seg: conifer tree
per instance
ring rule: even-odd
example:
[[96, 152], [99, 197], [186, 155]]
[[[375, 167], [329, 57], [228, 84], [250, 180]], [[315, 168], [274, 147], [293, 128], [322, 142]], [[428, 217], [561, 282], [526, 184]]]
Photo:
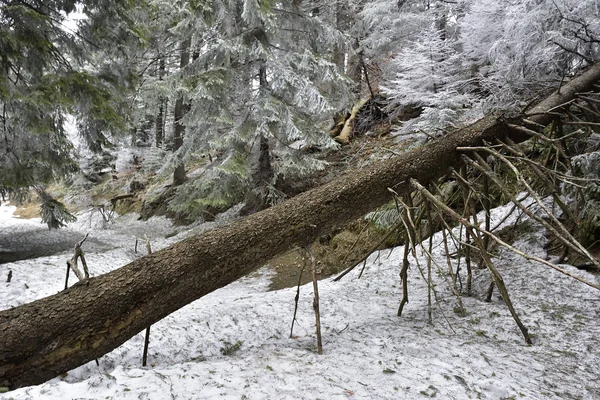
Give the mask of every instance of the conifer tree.
[[600, 15], [600, 10], [596, 1], [590, 0], [566, 0], [558, 2], [550, 0], [524, 0], [517, 2], [496, 2], [488, 0], [478, 0], [472, 2], [461, 24], [461, 41], [467, 67], [476, 72], [474, 76], [476, 83], [474, 89], [480, 91], [489, 107], [521, 107], [523, 99], [532, 98], [600, 59], [600, 26], [597, 22]]
[[453, 47], [456, 43], [446, 38], [443, 31], [436, 29], [435, 24], [431, 24], [430, 28], [420, 33], [418, 40], [402, 49], [392, 61], [389, 67], [395, 73], [384, 86], [383, 91], [388, 97], [389, 109], [393, 110], [392, 115], [401, 115], [418, 110], [420, 115], [402, 127], [401, 132], [406, 133], [425, 132], [429, 135], [434, 135], [460, 123], [461, 115], [467, 110], [466, 106], [473, 100], [467, 93], [461, 93], [461, 88], [466, 78], [464, 70], [462, 69], [460, 56]]
[[599, 59], [600, 27], [597, 22], [600, 12], [597, 2], [592, 0], [579, 1], [525, 0], [510, 2], [479, 0], [451, 2], [438, 1], [416, 2], [392, 2], [373, 0], [364, 7], [360, 14], [360, 27], [365, 32], [363, 42], [366, 53], [371, 57], [392, 56], [387, 69], [386, 95], [392, 100], [391, 108], [400, 114], [403, 108], [423, 107], [418, 119], [404, 124], [403, 132], [437, 130], [441, 132], [450, 127], [460, 125], [491, 109], [519, 109], [526, 105], [527, 100], [541, 95]]
[[[114, 32], [126, 32], [122, 18], [125, 2], [64, 0], [50, 1], [34, 1], [9, 0], [0, 3], [0, 127], [2, 139], [0, 143], [0, 186], [5, 193], [13, 193], [63, 177], [77, 169], [72, 153], [72, 147], [65, 130], [65, 120], [68, 113], [78, 118], [80, 134], [93, 150], [99, 150], [108, 143], [107, 136], [123, 128], [120, 79], [105, 64], [93, 65], [89, 56], [92, 52], [87, 50], [99, 48], [103, 40], [115, 42], [102, 37], [98, 18], [105, 22], [114, 22]], [[81, 21], [78, 31], [65, 26], [66, 15], [76, 10], [79, 6], [90, 18]], [[46, 220], [56, 220], [50, 227], [58, 226], [65, 220], [63, 210], [46, 203], [52, 198], [44, 194], [41, 198], [45, 211], [62, 210]]]
[[[197, 177], [178, 188], [176, 197], [170, 204], [171, 209], [195, 217], [207, 209], [214, 210], [223, 209], [244, 200], [251, 191], [256, 191], [252, 197], [261, 199], [258, 203], [266, 205], [279, 201], [283, 194], [276, 188], [285, 180], [292, 180], [318, 169], [324, 168], [324, 164], [303, 151], [301, 147], [333, 148], [335, 144], [323, 131], [332, 110], [346, 106], [348, 97], [347, 81], [337, 70], [335, 64], [321, 54], [330, 54], [334, 44], [343, 45], [344, 37], [314, 14], [310, 4], [279, 3], [253, 0], [205, 3], [188, 9], [190, 14], [170, 30], [181, 38], [191, 33], [191, 47], [199, 53], [186, 67], [170, 77], [179, 94], [189, 101], [189, 110], [181, 120], [186, 129], [183, 145], [173, 160], [172, 167], [176, 165], [181, 155], [186, 162], [196, 154], [206, 154], [211, 162], [195, 173]], [[272, 173], [260, 174], [261, 165], [272, 167]], [[269, 178], [257, 181], [258, 174]]]
[[[185, 127], [183, 119], [188, 110], [189, 106], [185, 101], [182, 94], [175, 100], [174, 117], [174, 138], [173, 136], [174, 151], [180, 150], [183, 145], [183, 139], [185, 132]], [[180, 61], [179, 65], [180, 69], [184, 69], [189, 64], [190, 58], [190, 54], [191, 38], [184, 38], [180, 45]], [[184, 162], [180, 160], [176, 163], [173, 175], [173, 181], [174, 185], [180, 185], [186, 180]]]

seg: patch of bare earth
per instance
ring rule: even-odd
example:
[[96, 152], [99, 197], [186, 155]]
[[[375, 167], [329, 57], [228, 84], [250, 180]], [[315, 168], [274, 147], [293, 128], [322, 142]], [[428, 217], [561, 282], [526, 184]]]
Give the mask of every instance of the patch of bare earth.
[[[374, 248], [379, 249], [386, 248], [385, 244], [377, 246], [386, 233], [378, 230], [365, 230], [361, 232], [356, 229], [358, 222], [330, 237], [324, 238], [314, 243], [311, 249], [316, 258], [317, 266], [317, 275], [319, 279], [324, 278], [341, 273], [345, 270], [363, 261], [364, 257], [372, 252]], [[275, 290], [307, 283], [312, 280], [311, 263], [305, 249], [298, 248], [282, 254], [269, 261], [268, 266], [272, 268], [275, 273], [271, 278], [270, 290]]]
[[15, 216], [19, 218], [25, 219], [38, 218], [40, 217], [40, 206], [39, 202], [31, 201], [19, 204], [13, 203], [12, 200], [9, 204], [17, 207], [13, 214]]
[[[375, 249], [382, 249], [400, 244], [396, 237], [377, 246], [387, 232], [369, 227], [367, 220], [361, 220], [348, 225], [328, 237], [323, 237], [312, 245], [312, 250], [317, 260], [317, 270], [319, 279], [340, 273], [359, 263]], [[387, 158], [402, 150], [391, 136], [387, 134], [389, 127], [384, 127], [380, 129], [375, 129], [368, 134], [354, 139], [349, 144], [329, 154], [326, 159], [330, 164], [327, 174], [319, 176], [321, 185], [343, 174], [363, 168], [375, 160]], [[312, 280], [311, 265], [304, 249], [296, 249], [285, 253], [271, 260], [268, 264], [275, 272], [271, 279], [270, 291], [307, 283]]]

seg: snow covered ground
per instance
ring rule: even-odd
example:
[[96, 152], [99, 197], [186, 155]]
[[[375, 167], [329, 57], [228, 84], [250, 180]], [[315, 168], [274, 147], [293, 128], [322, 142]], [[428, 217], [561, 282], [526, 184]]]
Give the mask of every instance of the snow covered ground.
[[[527, 346], [502, 300], [496, 294], [490, 304], [481, 301], [490, 279], [486, 271], [477, 271], [474, 281], [475, 297], [462, 298], [468, 314], [463, 318], [453, 311], [457, 303], [438, 271], [434, 276], [439, 301], [434, 303], [433, 326], [427, 323], [427, 288], [414, 259], [409, 270], [409, 301], [402, 317], [396, 317], [401, 291], [398, 275], [403, 249], [372, 254], [361, 279], [356, 270], [337, 283], [330, 279], [319, 281], [324, 353], [317, 356], [312, 305], [312, 285], [302, 286], [293, 338], [289, 338], [296, 288], [267, 292], [271, 271], [268, 266], [179, 310], [151, 327], [149, 365], [142, 368], [143, 332], [99, 360], [99, 367], [93, 361], [47, 383], [2, 394], [1, 399], [418, 399], [434, 397], [440, 399], [600, 399], [600, 292], [538, 264], [531, 263], [501, 249], [494, 258], [509, 290], [516, 309], [533, 336], [534, 346]], [[93, 276], [122, 266], [137, 256], [133, 251], [136, 236], [149, 235], [154, 250], [168, 245], [192, 233], [178, 231], [162, 218], [141, 222], [128, 215], [100, 230], [98, 216], [82, 215], [79, 222], [61, 231], [48, 232], [37, 220], [23, 220], [12, 217], [13, 207], [0, 206], [0, 251], [19, 250], [40, 243], [69, 243], [66, 250], [54, 255], [0, 265], [0, 309], [16, 306], [60, 291], [64, 285], [65, 263], [72, 253], [72, 246], [89, 231], [93, 232], [83, 248]], [[542, 256], [543, 234], [535, 228], [522, 233], [516, 245]], [[446, 267], [439, 235], [434, 238], [435, 254]], [[576, 271], [591, 281], [599, 282], [598, 276]], [[508, 206], [494, 212], [500, 220]], [[9, 269], [13, 271], [12, 282], [5, 282]], [[193, 227], [193, 233], [205, 227]]]

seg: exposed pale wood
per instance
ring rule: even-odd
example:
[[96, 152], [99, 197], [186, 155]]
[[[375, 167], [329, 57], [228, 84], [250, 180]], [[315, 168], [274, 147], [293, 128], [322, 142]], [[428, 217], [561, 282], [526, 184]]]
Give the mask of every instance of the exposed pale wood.
[[342, 144], [349, 144], [353, 129], [355, 125], [356, 119], [360, 110], [369, 99], [369, 97], [357, 104], [353, 107], [349, 117], [347, 118], [341, 131], [339, 135], [333, 139]]

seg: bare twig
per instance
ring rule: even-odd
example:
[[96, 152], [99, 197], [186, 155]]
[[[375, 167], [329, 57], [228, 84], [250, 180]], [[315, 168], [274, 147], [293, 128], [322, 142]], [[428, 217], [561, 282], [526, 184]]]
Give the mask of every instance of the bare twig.
[[[423, 252], [433, 264], [435, 264], [438, 269], [438, 271], [451, 288], [453, 292], [457, 297], [458, 307], [457, 314], [464, 318], [465, 312], [460, 294], [456, 289], [457, 288], [452, 288], [452, 284], [448, 280], [447, 276], [444, 272], [441, 267], [433, 256], [431, 249], [428, 250], [421, 245], [421, 248]], [[442, 308], [440, 306], [440, 310], [444, 318], [448, 324], [451, 330], [455, 333], [455, 331], [452, 326], [445, 314]], [[436, 299], [436, 303], [439, 304], [440, 302], [436, 292], [433, 286], [431, 286], [434, 293]]]
[[[555, 202], [574, 224], [579, 225], [579, 220], [572, 212], [568, 206], [564, 203], [558, 194], [558, 190], [554, 183], [550, 181], [542, 171], [538, 168], [538, 164], [526, 157], [523, 152], [516, 148], [516, 144], [512, 140], [508, 139], [506, 144], [499, 140], [505, 147], [506, 150], [515, 154], [522, 160], [528, 163], [531, 170], [546, 187], [547, 191], [552, 195]], [[489, 231], [489, 226], [485, 228]]]
[[[427, 250], [421, 246], [422, 250], [426, 253], [426, 255], [437, 267], [438, 271], [442, 276], [456, 297], [458, 305], [458, 310], [457, 314], [463, 317], [466, 315], [461, 296], [459, 291], [454, 280], [451, 281], [448, 280], [447, 274], [446, 274], [433, 256], [431, 249]], [[451, 276], [454, 279], [454, 273], [453, 275], [450, 259], [448, 255], [446, 258], [450, 265], [449, 271]], [[446, 254], [448, 254], [447, 249], [447, 243], [445, 243]], [[448, 321], [450, 328], [454, 331], [450, 323]], [[428, 204], [426, 206], [430, 208]]]
[[290, 338], [293, 338], [293, 330], [296, 319], [297, 312], [299, 299], [301, 282], [303, 273], [306, 267], [306, 257], [303, 255], [301, 255], [303, 260], [303, 264], [299, 275], [297, 289], [295, 299], [295, 304], [292, 323], [291, 326], [290, 334]]
[[[332, 280], [335, 282], [339, 281], [346, 275], [354, 269], [358, 265], [365, 262], [371, 254], [379, 248], [397, 229], [398, 225], [394, 225], [393, 227], [389, 228], [388, 232], [384, 236], [378, 243], [370, 248], [361, 259], [354, 265], [348, 268], [343, 272]], [[361, 273], [362, 276], [362, 270]]]
[[320, 356], [323, 352], [322, 348], [321, 325], [320, 317], [319, 302], [318, 284], [317, 275], [317, 264], [316, 259], [313, 253], [310, 245], [306, 246], [306, 251], [310, 258], [312, 267], [312, 272], [314, 295], [313, 304], [313, 308], [315, 313], [316, 325], [317, 347], [317, 351]]
[[[432, 257], [427, 257], [427, 274], [428, 296], [428, 321], [431, 326], [433, 324], [432, 317], [431, 295], [431, 291], [433, 290], [431, 271]], [[427, 215], [429, 223], [428, 253], [431, 254], [433, 245], [433, 226], [431, 223], [431, 213], [429, 203], [426, 203]], [[421, 243], [421, 247], [423, 248], [423, 243]]]
[[494, 286], [494, 281], [492, 280], [489, 285], [487, 292], [485, 301], [487, 302], [491, 302], [492, 300]]
[[[88, 232], [83, 239], [75, 245], [74, 254], [71, 259], [67, 261], [67, 272], [65, 286], [65, 290], [68, 285], [69, 269], [73, 270], [79, 281], [83, 281], [89, 278], [89, 272], [85, 258], [84, 253], [81, 247], [89, 235]], [[83, 273], [79, 270], [78, 265], [78, 259], [81, 259], [83, 269]]]
[[600, 126], [600, 123], [591, 122], [583, 121], [572, 121], [574, 122], [568, 121], [566, 121], [562, 123], [566, 125], [575, 125], [594, 126]]
[[[147, 364], [147, 357], [149, 345], [150, 330], [151, 326], [150, 324], [146, 329], [145, 334], [144, 346], [143, 353], [142, 362], [142, 366], [146, 366]], [[152, 254], [152, 250], [151, 248], [150, 241], [147, 235], [145, 233], [144, 238], [144, 239], [146, 243], [146, 247], [148, 254]], [[137, 238], [136, 240], [136, 248], [137, 246]]]
[[527, 191], [555, 225], [555, 227], [529, 210], [516, 199], [499, 181], [494, 173], [489, 168], [483, 159], [476, 153], [473, 155], [479, 160], [479, 164], [467, 157], [462, 158], [475, 168], [489, 177], [494, 181], [501, 191], [511, 198], [512, 201], [531, 218], [539, 222], [547, 229], [558, 239], [573, 250], [579, 254], [598, 264], [591, 255], [568, 231], [557, 219], [551, 211], [545, 206], [540, 198], [523, 178], [517, 168], [501, 154], [485, 147], [471, 148], [474, 150], [482, 150], [491, 152], [509, 167]]
[[[486, 234], [490, 236], [495, 241], [500, 245], [528, 260], [535, 261], [552, 268], [563, 274], [564, 274], [589, 286], [594, 288], [600, 290], [600, 285], [595, 284], [586, 280], [567, 271], [554, 264], [547, 261], [541, 258], [527, 254], [519, 250], [505, 242], [493, 233], [491, 232], [487, 232], [482, 228], [476, 225], [470, 224], [470, 223], [448, 207], [436, 199], [436, 206], [439, 202], [443, 205], [442, 210], [464, 225], [466, 224], [470, 226], [470, 228]], [[427, 195], [428, 199], [429, 195]]]
[[462, 282], [460, 280], [460, 275], [459, 277], [460, 269], [460, 262], [461, 258], [458, 259], [457, 264], [456, 273], [454, 273], [448, 243], [448, 236], [446, 232], [446, 227], [442, 225], [442, 234], [444, 249], [446, 257], [446, 260], [448, 268], [448, 274], [450, 275], [452, 284], [451, 285], [453, 291], [460, 297], [460, 290], [462, 290], [462, 287], [459, 289], [457, 285], [457, 281], [462, 286]]
[[519, 125], [507, 124], [508, 127], [515, 130], [525, 133], [528, 135], [535, 137], [545, 142], [550, 143], [554, 143], [562, 141], [568, 138], [576, 136], [582, 133], [581, 131], [575, 131], [569, 134], [563, 136], [559, 138], [553, 139], [538, 132], [534, 130], [530, 129], [524, 127]]
[[409, 250], [410, 248], [408, 243], [405, 243], [404, 248], [403, 261], [400, 273], [401, 283], [402, 283], [403, 295], [397, 311], [397, 316], [401, 316], [405, 305], [409, 302], [408, 296], [407, 274], [409, 265], [408, 258]]
[[[499, 289], [508, 308], [515, 321], [519, 327], [527, 343], [532, 344], [531, 338], [529, 336], [527, 328], [523, 325], [514, 308], [511, 301], [507, 290], [504, 284], [502, 277], [493, 264], [487, 253], [482, 251], [481, 256], [485, 258], [485, 263], [491, 273], [494, 280]], [[483, 249], [483, 243], [481, 239], [474, 231], [482, 228], [472, 224], [453, 210], [440, 201], [414, 179], [411, 179], [411, 184], [423, 195], [427, 197], [430, 201], [447, 214], [461, 223], [467, 229], [471, 231], [471, 235], [476, 241], [481, 249]]]
[[[468, 220], [475, 211], [476, 210], [471, 210], [471, 197], [472, 191], [467, 182], [467, 171], [464, 165], [459, 172], [454, 171], [454, 176], [460, 176], [459, 182], [461, 182], [461, 187], [463, 195], [464, 209], [464, 217]], [[467, 246], [465, 249], [465, 261], [467, 269], [467, 281], [466, 286], [467, 296], [471, 296], [472, 290], [472, 276], [471, 253], [471, 248]], [[465, 240], [467, 243], [472, 242], [468, 230], [465, 230]]]
[[[75, 245], [73, 257], [67, 261], [67, 267], [65, 283], [65, 290], [68, 288], [69, 272], [71, 268], [75, 274], [78, 278], [80, 283], [81, 282], [89, 279], [89, 272], [85, 258], [84, 253], [81, 247], [89, 235], [88, 232], [83, 239]], [[78, 267], [78, 259], [81, 259], [84, 274], [82, 274]], [[99, 366], [99, 361], [97, 357], [95, 360], [96, 365]]]
[[65, 281], [65, 285], [64, 289], [65, 291], [68, 287], [69, 276], [71, 267], [70, 266], [69, 261], [67, 261], [66, 277]]
[[[405, 227], [406, 236], [408, 243], [404, 243], [404, 249], [403, 260], [400, 275], [402, 286], [403, 293], [401, 301], [397, 312], [397, 316], [401, 316], [405, 305], [408, 303], [408, 290], [407, 277], [409, 264], [408, 257], [411, 246], [413, 248], [412, 234], [411, 230], [405, 220], [410, 219], [410, 205], [405, 205], [404, 207], [405, 215], [401, 219]], [[412, 205], [412, 200], [410, 194], [407, 196], [407, 201]], [[399, 198], [395, 197], [395, 201], [397, 202]]]

